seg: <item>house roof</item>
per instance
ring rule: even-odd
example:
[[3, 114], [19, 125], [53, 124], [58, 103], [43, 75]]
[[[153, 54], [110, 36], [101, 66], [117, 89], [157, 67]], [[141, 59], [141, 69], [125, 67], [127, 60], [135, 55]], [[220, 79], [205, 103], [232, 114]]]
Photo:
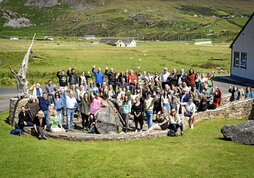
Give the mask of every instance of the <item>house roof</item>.
[[250, 21], [254, 16], [254, 11], [246, 23], [236, 37], [232, 43], [231, 43], [230, 47], [231, 49], [238, 38], [242, 33], [246, 27], [249, 23]]
[[102, 39], [101, 38], [100, 43], [116, 43], [120, 40], [124, 43], [127, 44], [131, 43], [133, 40], [134, 39]]

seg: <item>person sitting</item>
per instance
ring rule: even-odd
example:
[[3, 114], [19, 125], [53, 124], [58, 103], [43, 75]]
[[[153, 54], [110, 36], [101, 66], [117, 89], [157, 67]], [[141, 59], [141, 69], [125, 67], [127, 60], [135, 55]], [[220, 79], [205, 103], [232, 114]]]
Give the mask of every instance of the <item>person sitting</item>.
[[243, 94], [244, 97], [247, 98], [254, 98], [254, 94], [251, 88], [252, 87], [246, 87], [246, 89]]
[[236, 86], [233, 87], [233, 89], [230, 85], [229, 92], [230, 93], [231, 93], [230, 101], [235, 101], [240, 99], [240, 92]]
[[21, 109], [21, 111], [18, 116], [19, 119], [18, 124], [19, 128], [23, 130], [24, 127], [27, 126], [33, 126], [33, 124], [31, 116], [29, 112], [27, 110], [26, 112], [25, 106], [22, 106]]
[[183, 106], [183, 110], [186, 110], [181, 112], [185, 114], [183, 115], [190, 118], [189, 121], [189, 125], [192, 130], [194, 127], [195, 117], [196, 107], [194, 103], [193, 102], [193, 98], [191, 98], [193, 97], [189, 98], [188, 102], [184, 103], [181, 104], [185, 106], [184, 108]]
[[216, 87], [215, 94], [214, 92], [214, 96], [213, 99], [214, 97], [212, 104], [208, 106], [208, 109], [216, 109], [218, 105], [219, 106], [220, 105], [222, 94], [220, 89]]
[[206, 96], [203, 94], [201, 94], [200, 98], [200, 102], [198, 103], [200, 103], [198, 108], [198, 112], [201, 111], [206, 111], [208, 106], [208, 104]]
[[45, 133], [44, 133], [47, 127], [46, 122], [46, 120], [44, 116], [44, 112], [40, 110], [37, 115], [37, 116], [34, 121], [34, 129], [39, 139], [45, 139], [46, 141], [46, 138]]
[[58, 114], [57, 116], [57, 112], [54, 108], [54, 111], [53, 109], [51, 115], [49, 119], [49, 123], [51, 124], [50, 130], [52, 131], [50, 132], [55, 132], [64, 133], [65, 131], [66, 130], [62, 127], [62, 123], [60, 118]]
[[170, 122], [170, 126], [168, 127], [172, 128], [172, 131], [173, 129], [176, 134], [178, 129], [180, 127], [182, 137], [183, 135], [183, 122], [182, 117], [180, 117], [177, 113], [175, 109], [172, 109], [169, 116]]
[[94, 122], [94, 115], [100, 110], [102, 105], [103, 105], [103, 99], [101, 98], [99, 93], [96, 93], [95, 96], [91, 93], [91, 102], [89, 112], [88, 122], [89, 120], [88, 127], [90, 128], [92, 123]]
[[169, 119], [167, 111], [167, 108], [165, 107], [163, 107], [163, 112], [160, 111], [157, 115], [157, 119], [158, 123], [151, 126], [147, 131], [156, 130], [166, 130], [169, 126]]

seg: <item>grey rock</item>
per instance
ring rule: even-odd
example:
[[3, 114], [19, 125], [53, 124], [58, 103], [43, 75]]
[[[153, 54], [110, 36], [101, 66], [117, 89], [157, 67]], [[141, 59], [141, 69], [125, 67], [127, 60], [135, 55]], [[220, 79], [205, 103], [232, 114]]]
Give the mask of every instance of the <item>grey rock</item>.
[[239, 143], [243, 144], [252, 145], [254, 144], [254, 120], [251, 120], [240, 124], [232, 125], [225, 125], [221, 130], [221, 131], [225, 138], [233, 141]]
[[41, 8], [46, 7], [52, 7], [58, 5], [58, 0], [26, 0], [25, 6], [32, 6]]
[[123, 126], [121, 121], [122, 119], [115, 107], [110, 101], [107, 101], [108, 106], [101, 108], [101, 109], [95, 116], [96, 120], [95, 124], [97, 131], [101, 134], [107, 134], [120, 133], [122, 130]]

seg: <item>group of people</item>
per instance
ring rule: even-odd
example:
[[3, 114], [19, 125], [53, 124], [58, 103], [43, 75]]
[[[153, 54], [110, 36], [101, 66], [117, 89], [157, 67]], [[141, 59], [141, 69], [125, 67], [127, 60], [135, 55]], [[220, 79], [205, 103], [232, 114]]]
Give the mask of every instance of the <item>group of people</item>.
[[[66, 74], [64, 70], [57, 72], [57, 77], [59, 81], [59, 85], [57, 88], [50, 80], [45, 87], [46, 92], [43, 92], [40, 84], [33, 85], [30, 89], [31, 95], [27, 104], [21, 110], [19, 117], [19, 125], [22, 129], [25, 126], [33, 125], [40, 138], [45, 138], [44, 131], [46, 128], [50, 128], [52, 132], [62, 132], [69, 131], [73, 129], [72, 125], [74, 117], [81, 117], [84, 130], [89, 130], [93, 125], [96, 118], [95, 116], [98, 111], [109, 102], [113, 103], [122, 117], [125, 132], [130, 131], [129, 119], [133, 118], [135, 125], [135, 132], [143, 130], [144, 120], [146, 120], [148, 125], [148, 131], [153, 130], [164, 130], [169, 128], [177, 132], [179, 127], [181, 131], [181, 135], [183, 135], [184, 117], [189, 117], [189, 127], [193, 130], [195, 121], [195, 113], [209, 109], [215, 109], [221, 105], [221, 100], [222, 94], [220, 89], [214, 86], [213, 81], [214, 73], [196, 73], [191, 68], [186, 75], [184, 69], [180, 69], [179, 72], [175, 69], [170, 73], [166, 67], [161, 74], [142, 72], [138, 70], [134, 72], [133, 70], [116, 73], [113, 68], [106, 67], [105, 72], [93, 65], [92, 69], [93, 77], [90, 72], [82, 72], [79, 77], [73, 68], [68, 70]], [[232, 100], [239, 99], [237, 94], [241, 95], [236, 87], [228, 89], [232, 94]], [[242, 94], [246, 97], [254, 97], [250, 87]], [[65, 130], [62, 125], [66, 126]]]

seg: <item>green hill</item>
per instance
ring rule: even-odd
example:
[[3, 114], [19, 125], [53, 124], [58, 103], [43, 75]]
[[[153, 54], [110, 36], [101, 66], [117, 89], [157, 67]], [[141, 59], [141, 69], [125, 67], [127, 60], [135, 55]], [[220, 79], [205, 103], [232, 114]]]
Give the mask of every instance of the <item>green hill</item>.
[[254, 6], [254, 0], [215, 0], [211, 1], [201, 0], [109, 0], [0, 0], [0, 37], [19, 36], [31, 36], [35, 32], [40, 36], [48, 35], [59, 36], [75, 36], [94, 35], [104, 37], [134, 37], [143, 40], [188, 40], [198, 38], [210, 38], [221, 41], [231, 41], [239, 31], [251, 14]]

